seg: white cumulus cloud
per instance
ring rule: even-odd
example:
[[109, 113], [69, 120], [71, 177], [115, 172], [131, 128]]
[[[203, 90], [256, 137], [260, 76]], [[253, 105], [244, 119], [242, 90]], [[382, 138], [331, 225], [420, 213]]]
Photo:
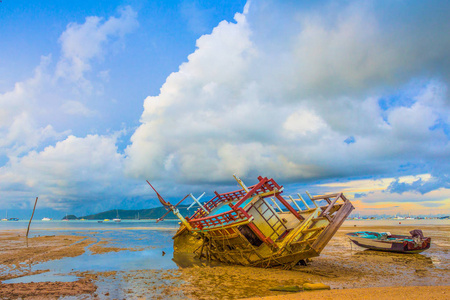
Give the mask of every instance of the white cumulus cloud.
[[138, 14], [130, 7], [128, 6], [119, 10], [120, 17], [111, 17], [105, 21], [101, 18], [95, 16], [87, 17], [85, 23], [81, 24], [75, 23], [70, 23], [67, 27], [66, 31], [61, 35], [60, 39], [62, 51], [62, 58], [58, 64], [56, 74], [61, 77], [77, 81], [84, 81], [84, 73], [91, 69], [91, 61], [95, 58], [100, 58], [104, 55], [105, 49], [104, 45], [112, 39], [120, 38], [135, 29], [138, 25], [136, 18]]
[[[449, 166], [448, 100], [446, 70], [450, 53], [444, 49], [450, 40], [445, 28], [436, 27], [428, 18], [419, 17], [421, 29], [417, 31], [415, 21], [410, 18], [396, 16], [395, 12], [404, 11], [419, 14], [417, 6], [408, 6], [398, 3], [387, 8], [384, 3], [352, 1], [345, 4], [327, 3], [304, 8], [294, 3], [281, 5], [268, 1], [253, 1], [246, 12], [236, 14], [234, 22], [221, 22], [211, 33], [198, 39], [197, 48], [180, 67], [178, 71], [168, 77], [159, 94], [145, 99], [140, 128], [136, 130], [127, 149], [127, 171], [131, 176], [176, 180], [180, 182], [222, 182], [230, 179], [232, 173], [237, 172], [244, 178], [254, 177], [260, 174], [288, 180], [312, 179], [396, 173], [404, 164], [420, 168], [437, 168], [433, 158], [442, 157], [441, 165]], [[441, 15], [436, 15], [436, 9], [429, 9], [421, 12], [444, 21]], [[435, 39], [428, 39], [429, 30], [434, 30]], [[408, 98], [407, 103], [400, 102], [401, 97]], [[410, 172], [424, 172], [413, 168]], [[430, 42], [424, 47], [424, 39]], [[438, 68], [436, 61], [443, 62]]]
[[56, 209], [71, 208], [75, 205], [81, 205], [92, 208], [98, 205], [104, 206], [104, 200], [110, 205], [121, 201], [116, 194], [124, 195], [123, 190], [133, 187], [123, 177], [123, 155], [118, 153], [116, 144], [117, 136], [109, 136], [89, 135], [83, 138], [76, 137], [71, 135], [53, 146], [49, 146], [39, 152], [35, 150], [20, 158], [14, 158], [7, 164], [0, 168], [1, 187], [4, 192], [3, 197], [10, 199], [10, 205], [19, 204], [24, 201], [28, 202], [38, 195], [48, 206]]
[[90, 101], [95, 100], [102, 92], [101, 86], [86, 79], [85, 75], [89, 73], [97, 73], [101, 80], [107, 81], [108, 71], [92, 69], [91, 64], [104, 58], [114, 43], [118, 43], [137, 26], [137, 13], [129, 7], [119, 9], [119, 16], [104, 20], [98, 17], [88, 17], [83, 24], [70, 23], [60, 38], [62, 56], [55, 59], [55, 55], [43, 56], [32, 77], [16, 83], [13, 89], [0, 94], [0, 156], [2, 163], [0, 170], [0, 185], [2, 192], [0, 203], [4, 206], [22, 207], [37, 195], [41, 198], [40, 205], [59, 209], [75, 206], [81, 201], [88, 207], [97, 205], [109, 197], [108, 201], [100, 204], [107, 207], [115, 201], [120, 201], [132, 192], [133, 185], [129, 183], [129, 189], [124, 194], [123, 155], [119, 153], [116, 145], [119, 133], [103, 135], [82, 134], [81, 138], [70, 134], [74, 131], [82, 131], [70, 125], [77, 123], [83, 126], [83, 119], [101, 114], [90, 107]]

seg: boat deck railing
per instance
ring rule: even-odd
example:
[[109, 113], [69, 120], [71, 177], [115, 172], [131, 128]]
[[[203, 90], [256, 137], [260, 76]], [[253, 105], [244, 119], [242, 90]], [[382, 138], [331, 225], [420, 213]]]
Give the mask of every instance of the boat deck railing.
[[251, 220], [251, 216], [247, 213], [241, 208], [236, 209], [238, 210], [233, 210], [216, 215], [206, 217], [202, 218], [192, 219], [189, 222], [193, 229], [194, 230], [210, 230], [216, 228], [222, 228], [226, 226], [231, 224], [235, 225], [237, 223], [241, 224], [247, 222]]
[[235, 209], [243, 203], [242, 199], [247, 199], [256, 195], [265, 193], [273, 191], [282, 191], [282, 186], [278, 185], [272, 178], [270, 179], [258, 176], [259, 183], [250, 187], [248, 192], [243, 189], [238, 190], [230, 192], [220, 194], [215, 191], [215, 196], [205, 203], [203, 205], [208, 212], [207, 214], [203, 209], [199, 209], [188, 219], [192, 220], [205, 217], [218, 206], [223, 203], [232, 203], [235, 205], [234, 209]]

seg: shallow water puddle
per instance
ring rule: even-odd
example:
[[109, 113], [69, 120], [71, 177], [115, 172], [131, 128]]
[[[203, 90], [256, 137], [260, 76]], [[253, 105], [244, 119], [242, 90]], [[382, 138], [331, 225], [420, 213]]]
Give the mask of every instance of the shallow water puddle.
[[[45, 270], [51, 270], [48, 272], [16, 278], [9, 281], [3, 281], [3, 283], [18, 283], [37, 282], [62, 281], [67, 282], [79, 279], [72, 275], [61, 275], [77, 272], [93, 272], [126, 271], [146, 269], [155, 269], [164, 270], [177, 268], [177, 264], [172, 260], [173, 252], [171, 240], [172, 232], [140, 230], [122, 230], [91, 232], [71, 232], [70, 235], [84, 236], [88, 237], [73, 244], [75, 244], [90, 238], [95, 242], [85, 247], [85, 252], [81, 255], [73, 257], [65, 257], [61, 259], [48, 261], [35, 264], [29, 266], [29, 272], [37, 272]], [[107, 241], [107, 243], [101, 245], [102, 253], [94, 253], [91, 248], [99, 245], [101, 241]], [[34, 235], [39, 235], [39, 232]], [[125, 248], [129, 250], [122, 250]]]
[[55, 272], [48, 272], [44, 273], [26, 276], [2, 281], [2, 283], [6, 284], [15, 283], [20, 283], [41, 282], [71, 282], [75, 281], [79, 279], [79, 277], [72, 275], [65, 275], [59, 274]]
[[[161, 249], [149, 249], [138, 251], [133, 251], [125, 250], [117, 252], [111, 252], [99, 254], [93, 254], [89, 251], [77, 257], [68, 257], [58, 260], [40, 263], [32, 267], [32, 270], [43, 270], [48, 269], [64, 273], [69, 272], [79, 272], [92, 271], [96, 272], [115, 271], [126, 271], [144, 269], [168, 269], [177, 267], [175, 263], [171, 260], [172, 253], [170, 248], [165, 248]], [[162, 250], [168, 253], [164, 256], [162, 256]]]

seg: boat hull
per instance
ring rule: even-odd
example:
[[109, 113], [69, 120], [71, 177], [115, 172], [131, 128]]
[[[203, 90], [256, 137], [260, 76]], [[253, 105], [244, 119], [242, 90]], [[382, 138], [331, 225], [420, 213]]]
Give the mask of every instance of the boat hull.
[[273, 252], [275, 251], [263, 243], [260, 247], [255, 247], [246, 242], [245, 237], [240, 237], [233, 239], [229, 239], [225, 242], [224, 240], [210, 239], [203, 235], [194, 234], [188, 231], [185, 231], [179, 235], [174, 237], [174, 253], [194, 253], [199, 258], [204, 258], [229, 264], [237, 264], [263, 268], [279, 266], [292, 266], [296, 264], [300, 261], [319, 256], [320, 253], [313, 249], [310, 245], [306, 244], [289, 249], [289, 251], [282, 251], [279, 253]]
[[177, 253], [194, 253], [200, 258], [205, 258], [229, 264], [235, 264], [266, 268], [280, 266], [289, 269], [300, 262], [310, 258], [317, 257], [344, 221], [354, 208], [350, 202], [347, 202], [334, 213], [332, 223], [324, 218], [319, 221], [312, 221], [322, 210], [318, 210], [310, 213], [309, 218], [305, 213], [305, 225], [311, 222], [317, 227], [314, 228], [305, 226], [303, 230], [299, 230], [296, 238], [292, 238], [292, 242], [283, 244], [277, 239], [273, 245], [269, 245], [260, 241], [250, 228], [252, 225], [261, 227], [260, 223], [252, 223], [229, 227], [225, 229], [209, 230], [205, 230], [202, 232], [195, 232], [187, 230], [183, 225], [174, 237], [174, 251]]
[[[196, 198], [191, 194], [187, 195], [174, 205], [164, 200], [152, 185], [148, 182], [168, 212], [157, 220], [162, 220], [169, 212], [173, 212], [181, 221], [179, 230], [174, 237], [174, 253], [194, 253], [197, 257], [232, 264], [248, 265], [258, 267], [268, 267], [281, 266], [286, 269], [290, 269], [303, 260], [318, 256], [354, 208], [351, 202], [341, 193], [337, 193], [313, 196], [307, 193], [313, 206], [311, 208], [299, 193], [297, 199], [291, 196], [282, 196], [284, 188], [277, 183], [273, 178], [259, 176], [257, 184], [247, 187], [238, 177], [234, 176], [241, 187], [239, 190], [223, 193], [214, 192], [214, 197], [207, 201], [202, 203], [198, 200], [204, 195]], [[177, 208], [189, 195], [199, 207], [190, 217], [183, 217]], [[303, 205], [304, 209], [299, 206]]]
[[392, 238], [385, 240], [379, 240], [380, 234], [376, 232], [358, 232], [347, 234], [348, 238], [356, 245], [367, 249], [379, 251], [402, 253], [408, 253], [415, 254], [420, 253], [430, 248], [431, 242], [431, 238], [427, 238], [417, 243], [411, 237], [407, 236], [389, 236]]

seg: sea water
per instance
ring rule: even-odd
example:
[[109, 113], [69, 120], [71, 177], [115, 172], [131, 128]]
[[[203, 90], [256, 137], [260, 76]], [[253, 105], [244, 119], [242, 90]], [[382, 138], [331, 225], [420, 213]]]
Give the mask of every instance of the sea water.
[[[93, 254], [90, 250], [91, 244], [82, 255], [44, 262], [30, 266], [30, 271], [50, 270], [41, 274], [16, 278], [13, 282], [64, 281], [72, 281], [77, 279], [76, 272], [104, 272], [115, 271], [121, 274], [142, 270], [167, 270], [179, 268], [173, 254], [173, 242], [172, 237], [179, 226], [178, 221], [170, 220], [157, 223], [153, 220], [123, 220], [119, 223], [111, 221], [100, 223], [96, 221], [32, 221], [29, 237], [56, 235], [71, 235], [87, 237], [95, 244], [100, 241], [107, 240], [109, 246], [139, 250], [139, 251], [126, 250], [99, 254]], [[347, 259], [347, 264], [357, 262], [358, 255], [397, 260], [408, 260], [408, 267], [419, 261], [419, 271], [423, 269], [430, 273], [448, 270], [449, 264], [449, 220], [347, 220], [320, 255], [325, 259], [332, 262]], [[368, 230], [379, 231], [389, 231], [393, 233], [407, 235], [411, 229], [423, 229], [424, 235], [432, 237], [432, 244], [430, 249], [418, 255], [398, 256], [359, 249], [350, 244], [345, 234], [352, 231]], [[0, 231], [10, 229], [21, 230], [25, 236], [28, 221], [10, 222], [0, 222]], [[111, 282], [96, 282], [100, 290], [108, 290], [112, 286], [121, 286], [123, 282], [120, 277]], [[415, 272], [412, 279], [417, 280]], [[118, 298], [124, 296], [118, 292]]]
[[[87, 247], [82, 255], [43, 262], [30, 266], [30, 271], [50, 270], [49, 272], [17, 278], [5, 281], [3, 283], [59, 281], [73, 281], [79, 279], [75, 276], [66, 274], [89, 271], [96, 272], [140, 270], [141, 269], [172, 269], [177, 268], [177, 264], [173, 261], [173, 242], [172, 238], [179, 226], [177, 221], [171, 220], [157, 223], [153, 220], [123, 220], [119, 222], [107, 221], [100, 223], [96, 221], [74, 221], [33, 221], [29, 233], [29, 238], [42, 236], [63, 235], [83, 236], [92, 239], [93, 243]], [[28, 221], [2, 221], [0, 225], [0, 230], [23, 230], [23, 235], [26, 235]], [[89, 248], [101, 241], [108, 241], [107, 246], [129, 249], [116, 252], [108, 252], [94, 255]]]

